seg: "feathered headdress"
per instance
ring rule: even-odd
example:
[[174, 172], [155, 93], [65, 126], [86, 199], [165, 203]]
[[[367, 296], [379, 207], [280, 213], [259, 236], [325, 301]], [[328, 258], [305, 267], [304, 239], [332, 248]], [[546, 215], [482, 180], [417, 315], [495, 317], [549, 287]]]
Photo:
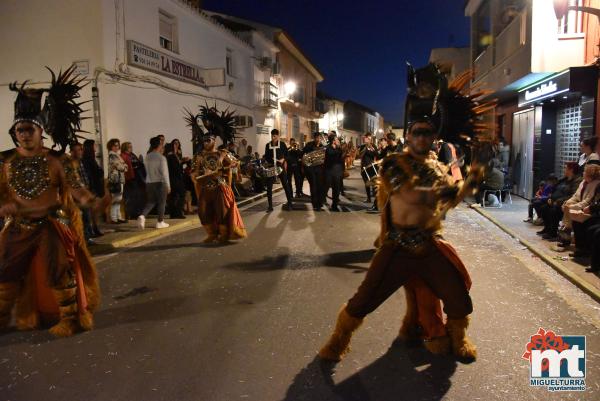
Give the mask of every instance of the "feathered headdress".
[[224, 145], [234, 141], [236, 137], [235, 122], [235, 111], [229, 111], [229, 107], [220, 113], [215, 106], [210, 108], [207, 103], [206, 105], [200, 107], [200, 117], [204, 123], [208, 131], [205, 135], [211, 135], [220, 137]]
[[195, 152], [201, 151], [202, 141], [204, 133], [202, 129], [198, 123], [199, 114], [194, 114], [188, 109], [184, 107], [184, 119], [186, 122], [188, 127], [190, 127], [192, 132], [192, 141], [194, 153]]
[[449, 85], [445, 76], [436, 64], [431, 63], [416, 71], [409, 63], [408, 68], [408, 93], [405, 110], [405, 129], [407, 133], [410, 126], [416, 122], [428, 122], [436, 128], [440, 138], [445, 141], [457, 144], [471, 146], [492, 142], [492, 127], [483, 121], [483, 114], [495, 107], [495, 101], [484, 101], [480, 99], [488, 93], [480, 90], [469, 92], [467, 85], [472, 77], [472, 71], [467, 71], [459, 74]]
[[[47, 88], [26, 88], [27, 80], [19, 86], [16, 81], [9, 85], [9, 89], [18, 93], [15, 103], [15, 114], [13, 123], [9, 132], [16, 143], [14, 128], [17, 123], [27, 121], [37, 125], [45, 130], [50, 136], [54, 144], [53, 148], [58, 146], [61, 153], [67, 146], [81, 138], [77, 133], [82, 132], [81, 127], [82, 118], [79, 116], [85, 111], [80, 108], [85, 102], [76, 102], [80, 96], [79, 91], [88, 84], [80, 85], [86, 77], [79, 77], [75, 72], [75, 64], [63, 72], [59, 71], [58, 76], [48, 67], [52, 77], [51, 86]], [[43, 93], [47, 93], [43, 107], [41, 107]]]

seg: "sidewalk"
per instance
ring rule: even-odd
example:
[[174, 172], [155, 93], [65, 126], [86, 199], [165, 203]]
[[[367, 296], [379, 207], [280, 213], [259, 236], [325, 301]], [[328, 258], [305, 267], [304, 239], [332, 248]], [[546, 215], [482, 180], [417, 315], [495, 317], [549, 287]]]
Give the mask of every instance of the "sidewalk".
[[[138, 229], [136, 220], [130, 220], [126, 223], [122, 224], [101, 224], [100, 230], [106, 234], [94, 239], [95, 244], [87, 246], [90, 252], [93, 256], [102, 255], [114, 252], [119, 248], [123, 248], [139, 242], [167, 235], [179, 231], [193, 227], [201, 226], [197, 214], [186, 216], [186, 219], [164, 219], [170, 225], [168, 228], [158, 229], [154, 228], [157, 223], [156, 216], [151, 216], [146, 219], [146, 228], [143, 230]], [[266, 196], [266, 191], [250, 197], [240, 199], [237, 203], [238, 207], [242, 207], [258, 201]], [[277, 184], [273, 187], [273, 192], [276, 193], [282, 190], [281, 185]]]
[[600, 277], [593, 273], [586, 272], [584, 266], [573, 261], [568, 255], [573, 249], [571, 248], [561, 252], [556, 246], [556, 242], [550, 242], [542, 239], [535, 233], [543, 228], [523, 221], [527, 216], [529, 201], [513, 195], [511, 203], [503, 203], [502, 208], [479, 207], [472, 208], [491, 221], [508, 234], [519, 240], [522, 244], [570, 281], [600, 303]]

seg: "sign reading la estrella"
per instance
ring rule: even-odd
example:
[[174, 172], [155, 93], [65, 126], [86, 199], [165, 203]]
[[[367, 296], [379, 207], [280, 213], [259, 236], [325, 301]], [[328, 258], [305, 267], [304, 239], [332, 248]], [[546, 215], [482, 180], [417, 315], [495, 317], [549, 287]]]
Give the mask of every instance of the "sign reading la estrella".
[[140, 68], [182, 81], [204, 87], [221, 86], [225, 85], [224, 68], [207, 69], [182, 61], [167, 54], [153, 49], [138, 42], [132, 40], [128, 40], [128, 64]]
[[537, 83], [520, 90], [518, 95], [519, 107], [538, 101], [569, 91], [570, 85], [570, 73], [568, 69], [562, 72], [551, 76]]

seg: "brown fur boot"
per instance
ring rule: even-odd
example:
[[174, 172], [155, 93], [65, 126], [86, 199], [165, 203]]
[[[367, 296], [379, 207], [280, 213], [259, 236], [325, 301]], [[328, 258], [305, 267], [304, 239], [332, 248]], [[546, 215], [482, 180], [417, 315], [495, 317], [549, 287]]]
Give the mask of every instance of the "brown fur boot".
[[353, 333], [361, 324], [363, 320], [362, 318], [356, 318], [349, 315], [346, 310], [346, 304], [344, 304], [338, 316], [336, 326], [327, 343], [319, 352], [319, 357], [326, 360], [335, 361], [340, 361], [344, 354], [346, 354], [349, 350], [349, 344]]
[[452, 319], [448, 318], [446, 325], [446, 328], [449, 334], [451, 340], [453, 353], [460, 358], [470, 361], [474, 361], [477, 356], [477, 352], [476, 347], [467, 336], [466, 331], [469, 324], [469, 316], [459, 319]]
[[94, 322], [92, 313], [88, 311], [84, 311], [83, 313], [80, 313], [78, 321], [79, 321], [79, 326], [85, 331], [93, 330]]
[[211, 243], [217, 240], [217, 233], [215, 229], [214, 229], [212, 225], [203, 225], [203, 226], [206, 231], [208, 235], [206, 239], [203, 240], [204, 243]]
[[20, 288], [20, 284], [13, 282], [8, 282], [4, 283], [0, 283], [0, 329], [6, 328], [10, 323], [13, 308], [17, 299]]
[[218, 241], [223, 244], [228, 242], [229, 240], [229, 230], [227, 226], [225, 225], [219, 225], [219, 230], [218, 228], [219, 233], [218, 237]]
[[407, 285], [404, 287], [407, 309], [398, 335], [398, 339], [405, 342], [413, 342], [419, 339], [418, 325], [419, 326], [416, 300], [416, 296], [413, 290]]
[[440, 337], [436, 337], [429, 340], [424, 340], [424, 345], [427, 350], [433, 354], [440, 355], [448, 355], [451, 351], [451, 342], [449, 336], [442, 336]]
[[78, 323], [78, 308], [76, 294], [76, 288], [73, 282], [73, 285], [66, 288], [52, 290], [58, 304], [60, 319], [58, 323], [48, 330], [49, 332], [56, 337], [65, 337], [72, 336], [77, 330], [79, 326]]

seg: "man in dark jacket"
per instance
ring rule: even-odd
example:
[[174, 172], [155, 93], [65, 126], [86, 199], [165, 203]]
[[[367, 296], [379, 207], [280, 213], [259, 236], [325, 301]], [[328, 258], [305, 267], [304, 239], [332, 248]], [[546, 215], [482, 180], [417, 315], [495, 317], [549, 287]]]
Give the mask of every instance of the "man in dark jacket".
[[290, 147], [288, 150], [287, 164], [289, 183], [290, 181], [290, 188], [292, 185], [292, 176], [294, 183], [295, 187], [296, 197], [299, 198], [305, 196], [303, 192], [303, 187], [304, 175], [302, 169], [301, 161], [303, 152], [299, 148], [298, 144], [294, 138], [290, 138]]
[[338, 212], [339, 198], [344, 169], [344, 158], [340, 142], [335, 134], [330, 134], [328, 140], [329, 143], [326, 148], [325, 159], [325, 166], [326, 188], [332, 188], [332, 205], [330, 210], [334, 212]]
[[[282, 170], [278, 176], [284, 189], [287, 201], [287, 204], [283, 206], [283, 210], [293, 210], [291, 187], [288, 180], [288, 175], [286, 169], [286, 159], [288, 156], [288, 150], [286, 144], [282, 141], [279, 140], [279, 132], [276, 128], [271, 131], [271, 141], [265, 145], [265, 152], [263, 158], [269, 165], [271, 167], [280, 167]], [[275, 181], [275, 176], [266, 178], [268, 205], [267, 213], [273, 211], [272, 194], [272, 188]]]
[[577, 175], [579, 169], [576, 162], [569, 162], [566, 164], [565, 177], [559, 180], [553, 192], [548, 200], [547, 204], [540, 207], [540, 213], [544, 222], [544, 229], [536, 233], [546, 240], [556, 240], [559, 223], [563, 217], [562, 204], [572, 196], [576, 191], [581, 180]]
[[[305, 166], [305, 173], [308, 179], [310, 187], [310, 193], [312, 206], [315, 211], [321, 211], [325, 200], [324, 187], [324, 173], [323, 164], [315, 165]], [[322, 149], [323, 147], [321, 135], [318, 131], [312, 134], [314, 139], [306, 144], [303, 150], [303, 156], [314, 151]]]

